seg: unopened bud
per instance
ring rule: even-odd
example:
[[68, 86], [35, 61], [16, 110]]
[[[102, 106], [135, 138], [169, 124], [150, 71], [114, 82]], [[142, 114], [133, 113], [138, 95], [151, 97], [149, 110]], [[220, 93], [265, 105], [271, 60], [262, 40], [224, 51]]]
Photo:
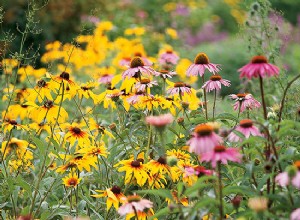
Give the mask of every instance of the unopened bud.
[[238, 195], [236, 195], [231, 201], [231, 202], [235, 209], [238, 209], [242, 200], [242, 197]]
[[117, 124], [113, 123], [109, 125], [110, 130], [115, 131], [116, 129], [116, 125]]
[[177, 157], [175, 156], [171, 156], [167, 157], [167, 164], [171, 167], [176, 166], [178, 161]]

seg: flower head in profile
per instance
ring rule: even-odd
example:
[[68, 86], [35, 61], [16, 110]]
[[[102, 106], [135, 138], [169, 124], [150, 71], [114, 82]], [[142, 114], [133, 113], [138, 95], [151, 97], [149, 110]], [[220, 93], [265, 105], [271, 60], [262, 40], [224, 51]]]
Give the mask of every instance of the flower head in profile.
[[261, 105], [261, 103], [255, 99], [254, 99], [252, 95], [248, 93], [241, 93], [239, 94], [233, 94], [229, 95], [230, 98], [236, 101], [234, 104], [234, 109], [235, 111], [240, 110], [240, 112], [242, 112], [246, 110], [251, 110], [254, 108], [259, 108]]
[[240, 162], [241, 162], [242, 155], [239, 153], [237, 148], [226, 148], [225, 146], [219, 145], [214, 147], [213, 151], [210, 151], [202, 154], [200, 159], [203, 163], [203, 161], [210, 162], [212, 163], [212, 167], [216, 167], [217, 162], [219, 162], [223, 164], [227, 164], [227, 161]]
[[119, 203], [121, 202], [121, 198], [125, 197], [123, 196], [125, 195], [121, 192], [121, 188], [118, 186], [114, 186], [111, 188], [109, 188], [105, 190], [96, 190], [94, 191], [99, 192], [102, 194], [91, 195], [96, 198], [103, 197], [107, 197], [107, 201], [106, 202], [107, 206], [107, 210], [109, 210], [113, 204], [113, 206], [117, 209], [119, 208]]
[[240, 78], [245, 77], [246, 77], [249, 79], [260, 77], [265, 78], [263, 77], [268, 77], [275, 76], [279, 75], [279, 68], [276, 66], [272, 64], [268, 63], [267, 57], [260, 55], [253, 57], [250, 63], [247, 64], [238, 70], [240, 73]]
[[220, 75], [216, 74], [211, 76], [209, 81], [205, 82], [205, 84], [201, 87], [204, 89], [208, 92], [209, 92], [213, 90], [220, 90], [222, 85], [229, 87], [230, 85], [230, 81], [228, 80], [222, 79], [222, 77]]
[[168, 50], [161, 54], [159, 58], [159, 62], [162, 66], [163, 65], [169, 64], [176, 65], [179, 59], [179, 57], [174, 51], [170, 49], [171, 50]]
[[207, 70], [214, 74], [220, 71], [220, 69], [219, 64], [216, 64], [210, 63], [208, 56], [204, 53], [198, 53], [194, 61], [194, 64], [190, 65], [190, 66], [186, 72], [187, 76], [195, 76], [199, 75], [201, 78], [204, 74], [206, 69]]
[[80, 183], [81, 179], [82, 178], [78, 178], [77, 174], [73, 173], [75, 174], [70, 173], [70, 174], [62, 179], [63, 180], [63, 184], [67, 187], [75, 187]]
[[298, 160], [291, 166], [287, 167], [286, 171], [281, 173], [276, 176], [275, 181], [277, 184], [283, 187], [285, 187], [289, 185], [290, 183], [295, 187], [298, 189], [300, 189], [300, 161]]
[[141, 79], [140, 81], [136, 83], [135, 87], [139, 93], [139, 91], [142, 92], [148, 92], [148, 88], [150, 88], [154, 86], [154, 85], [158, 85], [157, 82], [158, 81], [151, 81], [150, 79], [144, 78], [146, 79]]
[[192, 93], [191, 86], [186, 84], [187, 83], [180, 82], [176, 82], [173, 87], [169, 88], [167, 91], [168, 94], [173, 95], [180, 95], [182, 96], [187, 93], [189, 94]]
[[196, 153], [198, 155], [211, 151], [215, 148], [214, 147], [222, 143], [222, 141], [221, 137], [216, 134], [212, 126], [207, 124], [200, 124], [196, 126], [192, 135], [193, 136], [187, 143], [189, 146], [189, 151], [192, 152]]
[[[254, 127], [253, 121], [249, 119], [242, 119], [239, 124], [235, 129], [235, 131], [237, 131], [241, 133], [245, 136], [246, 139], [250, 137], [251, 135], [254, 136], [262, 136], [261, 132], [259, 130], [255, 125]], [[238, 136], [238, 135], [233, 132], [231, 132], [228, 137], [229, 141], [234, 142], [238, 142], [243, 140]]]
[[142, 212], [146, 209], [149, 209], [153, 207], [153, 203], [150, 201], [146, 199], [142, 199], [140, 196], [136, 195], [131, 195], [133, 196], [123, 197], [124, 203], [118, 210], [118, 213], [123, 216], [129, 214], [137, 212]]
[[167, 78], [171, 78], [175, 75], [177, 74], [177, 73], [171, 70], [168, 70], [164, 69], [159, 71], [159, 76], [163, 78], [165, 80]]
[[169, 114], [165, 114], [157, 116], [150, 116], [146, 117], [146, 123], [158, 128], [165, 128], [165, 126], [171, 123], [172, 123], [174, 118], [173, 118], [172, 114], [168, 113]]
[[123, 72], [123, 76], [122, 74], [123, 79], [128, 78], [133, 78], [131, 77], [137, 78], [141, 77], [142, 74], [146, 74], [147, 76], [158, 75], [158, 73], [156, 73], [156, 71], [149, 66], [145, 65], [143, 59], [142, 61], [141, 57], [134, 57], [133, 59], [132, 57], [130, 64], [130, 68]]

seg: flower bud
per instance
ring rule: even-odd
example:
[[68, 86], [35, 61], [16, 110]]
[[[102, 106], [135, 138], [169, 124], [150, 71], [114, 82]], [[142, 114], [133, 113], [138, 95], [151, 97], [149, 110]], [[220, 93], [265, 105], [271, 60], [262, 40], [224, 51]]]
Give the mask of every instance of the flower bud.
[[167, 164], [171, 167], [176, 166], [178, 161], [177, 157], [175, 156], [171, 156], [167, 157]]
[[117, 124], [113, 123], [109, 125], [110, 130], [115, 131], [116, 131], [116, 125]]

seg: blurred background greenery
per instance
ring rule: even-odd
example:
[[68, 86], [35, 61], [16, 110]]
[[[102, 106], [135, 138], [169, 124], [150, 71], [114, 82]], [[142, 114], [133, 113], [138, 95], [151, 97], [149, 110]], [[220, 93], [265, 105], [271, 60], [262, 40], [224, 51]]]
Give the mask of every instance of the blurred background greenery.
[[[252, 55], [249, 47], [249, 43], [240, 29], [246, 23], [249, 16], [253, 11], [253, 0], [164, 0], [117, 0], [113, 1], [105, 0], [40, 0], [35, 2], [35, 7], [40, 9], [36, 11], [35, 18], [37, 30], [35, 34], [29, 33], [24, 48], [29, 48], [28, 53], [33, 53], [38, 49], [41, 55], [45, 50], [45, 44], [57, 40], [63, 43], [70, 42], [78, 35], [92, 32], [99, 21], [108, 20], [113, 22], [114, 26], [113, 30], [109, 32], [109, 37], [113, 39], [123, 35], [126, 28], [139, 27], [146, 27], [146, 33], [143, 38], [148, 55], [155, 56], [163, 43], [171, 44], [181, 57], [192, 60], [198, 52], [203, 51], [207, 53], [213, 62], [222, 64], [224, 78], [230, 79], [236, 87], [223, 90], [224, 94], [235, 92], [239, 87], [239, 77], [231, 77], [237, 74], [237, 69], [249, 61]], [[281, 63], [288, 72], [296, 72], [299, 68], [300, 48], [299, 44], [300, 40], [300, 0], [271, 0], [272, 8], [281, 13], [274, 16], [270, 15], [270, 20], [274, 20], [273, 24], [277, 27], [282, 43], [279, 49], [284, 56]], [[2, 27], [1, 38], [7, 37], [13, 39], [5, 48], [6, 53], [18, 51], [20, 46], [21, 36], [17, 29], [24, 30], [27, 21], [26, 16], [28, 6], [29, 0], [5, 0], [2, 7], [4, 13]], [[166, 28], [175, 29], [177, 36], [172, 32], [168, 34]], [[34, 66], [39, 67], [44, 65], [37, 59]], [[4, 51], [4, 43], [0, 44], [2, 52]], [[263, 0], [257, 2], [265, 2]]]

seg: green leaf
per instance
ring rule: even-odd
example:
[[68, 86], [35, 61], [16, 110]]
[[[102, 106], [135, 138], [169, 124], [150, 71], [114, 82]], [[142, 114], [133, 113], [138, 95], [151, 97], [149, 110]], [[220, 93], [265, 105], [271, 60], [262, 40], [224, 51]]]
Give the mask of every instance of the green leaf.
[[199, 178], [195, 184], [187, 189], [185, 192], [185, 196], [186, 194], [187, 196], [198, 190], [211, 185], [210, 183], [206, 183], [206, 181], [215, 181], [217, 178], [214, 176], [204, 176], [200, 178]]
[[164, 189], [159, 189], [155, 190], [144, 190], [136, 191], [136, 193], [141, 194], [139, 193], [144, 194], [149, 194], [161, 196], [161, 197], [166, 198], [172, 199], [173, 198], [171, 193], [170, 190]]
[[233, 115], [229, 113], [221, 113], [223, 114], [219, 114], [216, 118], [217, 119], [221, 119], [222, 120], [226, 119], [227, 120], [231, 120], [237, 122], [238, 120], [238, 118]]
[[158, 217], [165, 216], [170, 212], [170, 209], [167, 207], [164, 208], [155, 213], [155, 214], [148, 219], [152, 220], [156, 218], [161, 219], [163, 219]]

